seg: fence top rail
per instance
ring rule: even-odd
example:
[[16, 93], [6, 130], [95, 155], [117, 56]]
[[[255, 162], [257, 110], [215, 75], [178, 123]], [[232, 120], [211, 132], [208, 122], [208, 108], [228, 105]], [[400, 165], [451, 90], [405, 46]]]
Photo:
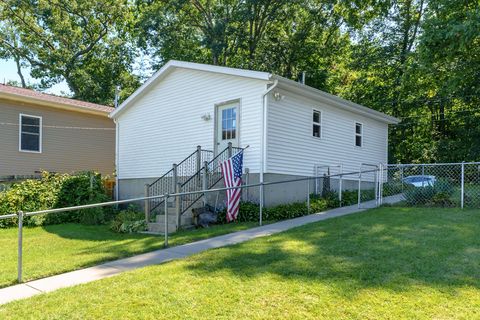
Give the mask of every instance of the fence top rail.
[[[264, 186], [295, 182], [313, 180], [323, 178], [339, 177], [369, 172], [375, 172], [379, 169], [374, 170], [358, 171], [342, 173], [318, 177], [308, 177], [286, 180], [243, 185], [236, 187], [228, 187], [203, 190], [178, 193], [165, 194], [153, 196], [135, 198], [113, 201], [91, 204], [68, 207], [43, 210], [22, 213], [25, 216], [31, 216], [50, 213], [57, 213], [71, 211], [94, 208], [140, 201], [163, 198], [182, 196], [196, 194], [202, 194], [237, 189], [241, 189]], [[17, 213], [13, 214], [5, 215], [0, 216], [1, 219], [17, 217]]]
[[437, 166], [456, 165], [480, 165], [480, 162], [457, 162], [455, 163], [429, 163], [409, 164], [386, 164], [387, 167], [406, 167], [425, 166]]
[[10, 214], [6, 215], [0, 215], [0, 220], [15, 218], [19, 215], [16, 214]]

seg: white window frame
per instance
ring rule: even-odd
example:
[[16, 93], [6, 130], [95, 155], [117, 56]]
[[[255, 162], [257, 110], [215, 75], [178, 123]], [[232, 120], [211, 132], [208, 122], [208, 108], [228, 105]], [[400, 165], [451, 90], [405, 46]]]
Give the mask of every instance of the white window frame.
[[[362, 148], [364, 145], [364, 125], [362, 122], [356, 121], [354, 123], [354, 146], [357, 148]], [[359, 136], [361, 140], [361, 145], [357, 147], [356, 138]], [[357, 133], [356, 130], [357, 125], [358, 123], [361, 127], [361, 133]]]
[[[316, 139], [322, 139], [323, 137], [323, 111], [315, 108], [313, 108], [312, 111], [311, 115], [312, 117], [311, 133], [311, 137], [315, 138]], [[320, 126], [320, 136], [318, 137], [314, 136], [313, 133], [313, 126], [316, 125]], [[315, 112], [318, 112], [320, 116], [320, 122], [314, 122], [313, 120], [313, 116]]]
[[[20, 113], [19, 116], [19, 136], [18, 140], [19, 146], [19, 152], [30, 153], [38, 153], [38, 154], [42, 153], [42, 147], [43, 149], [42, 142], [42, 135], [43, 137], [42, 128], [43, 128], [42, 121], [42, 117], [40, 116], [26, 114]], [[25, 150], [22, 149], [22, 117], [26, 117], [35, 118], [39, 119], [39, 151]]]

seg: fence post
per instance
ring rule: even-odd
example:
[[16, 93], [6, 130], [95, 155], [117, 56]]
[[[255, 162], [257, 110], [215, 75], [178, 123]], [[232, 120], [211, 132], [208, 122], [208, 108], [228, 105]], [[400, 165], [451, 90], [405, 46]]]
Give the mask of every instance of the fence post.
[[168, 200], [169, 196], [170, 195], [166, 194], [164, 200], [164, 207], [165, 211], [164, 222], [164, 243], [164, 247], [168, 247]]
[[464, 187], [465, 183], [464, 179], [465, 173], [465, 164], [466, 163], [462, 162], [461, 167], [461, 207], [463, 210], [464, 206]]
[[232, 152], [233, 154], [232, 149], [232, 144], [230, 141], [228, 144], [228, 158], [232, 157]]
[[196, 164], [196, 168], [195, 172], [199, 172], [200, 171], [202, 162], [201, 161], [201, 147], [199, 144], [197, 147], [197, 155]]
[[342, 189], [343, 185], [342, 187], [343, 181], [343, 166], [341, 163], [340, 168], [339, 185], [339, 197], [340, 205], [341, 207], [342, 199]]
[[403, 194], [404, 188], [404, 169], [403, 165], [400, 165], [401, 175], [401, 190]]
[[264, 188], [263, 181], [260, 184], [260, 201], [259, 218], [259, 225], [262, 226], [263, 215], [264, 197], [264, 193], [263, 186]]
[[[150, 222], [150, 201], [149, 199], [145, 199], [144, 202], [144, 206], [145, 220], [147, 224]], [[144, 191], [145, 197], [149, 197], [149, 184], [145, 184], [144, 189]]]
[[[248, 185], [249, 185], [249, 168], [245, 168], [245, 184]], [[244, 200], [247, 201], [249, 200], [249, 189], [248, 187], [244, 189], [244, 196], [245, 194]]]
[[362, 172], [360, 168], [358, 183], [358, 207], [360, 210], [361, 204], [360, 206], [361, 202], [361, 186]]
[[[204, 169], [202, 178], [202, 188], [203, 190], [207, 190], [208, 188], [208, 176], [207, 178], [208, 172], [208, 163], [206, 160], [204, 163]], [[203, 193], [203, 203], [205, 207], [207, 204], [207, 194], [205, 193]]]
[[17, 279], [18, 283], [22, 283], [23, 281], [22, 273], [23, 269], [23, 217], [24, 219], [23, 211], [19, 211], [18, 214], [18, 263], [17, 267], [18, 275]]
[[[177, 230], [179, 230], [181, 226], [181, 197], [182, 196], [178, 195], [176, 197], [175, 195], [176, 211], [176, 224]], [[177, 184], [176, 192], [177, 194], [181, 192], [181, 184], [179, 181]]]
[[375, 206], [378, 207], [379, 205], [379, 173], [380, 175], [379, 167], [377, 167], [377, 172], [376, 170], [374, 178], [375, 188]]
[[308, 177], [307, 182], [307, 212], [310, 213], [310, 180]]

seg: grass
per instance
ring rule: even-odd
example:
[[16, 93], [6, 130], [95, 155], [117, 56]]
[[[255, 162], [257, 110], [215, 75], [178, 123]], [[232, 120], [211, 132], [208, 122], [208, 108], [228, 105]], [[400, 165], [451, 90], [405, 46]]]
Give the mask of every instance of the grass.
[[480, 319], [480, 210], [470, 210], [385, 207], [350, 216], [332, 219], [294, 229], [290, 231], [237, 245], [205, 252], [186, 259], [140, 269], [95, 282], [61, 290], [0, 306], [0, 318], [7, 319], [33, 318], [38, 319], [152, 319], [163, 318], [176, 319], [235, 318], [252, 319], [379, 319]]
[[[96, 226], [89, 226], [77, 224], [63, 224], [42, 227], [24, 228], [24, 249], [23, 253], [24, 277], [25, 281], [36, 279], [77, 269], [98, 264], [107, 261], [125, 257], [162, 248], [164, 244], [163, 236], [139, 234], [120, 234], [111, 232], [106, 225]], [[0, 229], [0, 287], [4, 287], [15, 283], [17, 271], [17, 242], [18, 232], [16, 228]], [[206, 229], [199, 229], [179, 232], [169, 237], [169, 245], [174, 246], [232, 232], [246, 229], [255, 226], [255, 223], [238, 223], [214, 226]]]

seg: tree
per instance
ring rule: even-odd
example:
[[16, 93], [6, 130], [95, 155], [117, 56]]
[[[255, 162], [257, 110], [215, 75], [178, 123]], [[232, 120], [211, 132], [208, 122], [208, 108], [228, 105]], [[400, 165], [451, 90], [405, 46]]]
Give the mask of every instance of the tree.
[[1, 36], [1, 47], [12, 55], [27, 63], [31, 68], [31, 75], [35, 78], [40, 79], [42, 87], [48, 87], [65, 79], [75, 98], [101, 103], [112, 103], [115, 85], [126, 79], [131, 83], [134, 79], [128, 76], [133, 59], [132, 51], [128, 44], [128, 29], [131, 18], [128, 1], [103, 0], [99, 1], [55, 0], [50, 1], [40, 0], [1, 0], [0, 14], [4, 19], [3, 23], [10, 28], [14, 29], [17, 35], [15, 44], [8, 37]]

